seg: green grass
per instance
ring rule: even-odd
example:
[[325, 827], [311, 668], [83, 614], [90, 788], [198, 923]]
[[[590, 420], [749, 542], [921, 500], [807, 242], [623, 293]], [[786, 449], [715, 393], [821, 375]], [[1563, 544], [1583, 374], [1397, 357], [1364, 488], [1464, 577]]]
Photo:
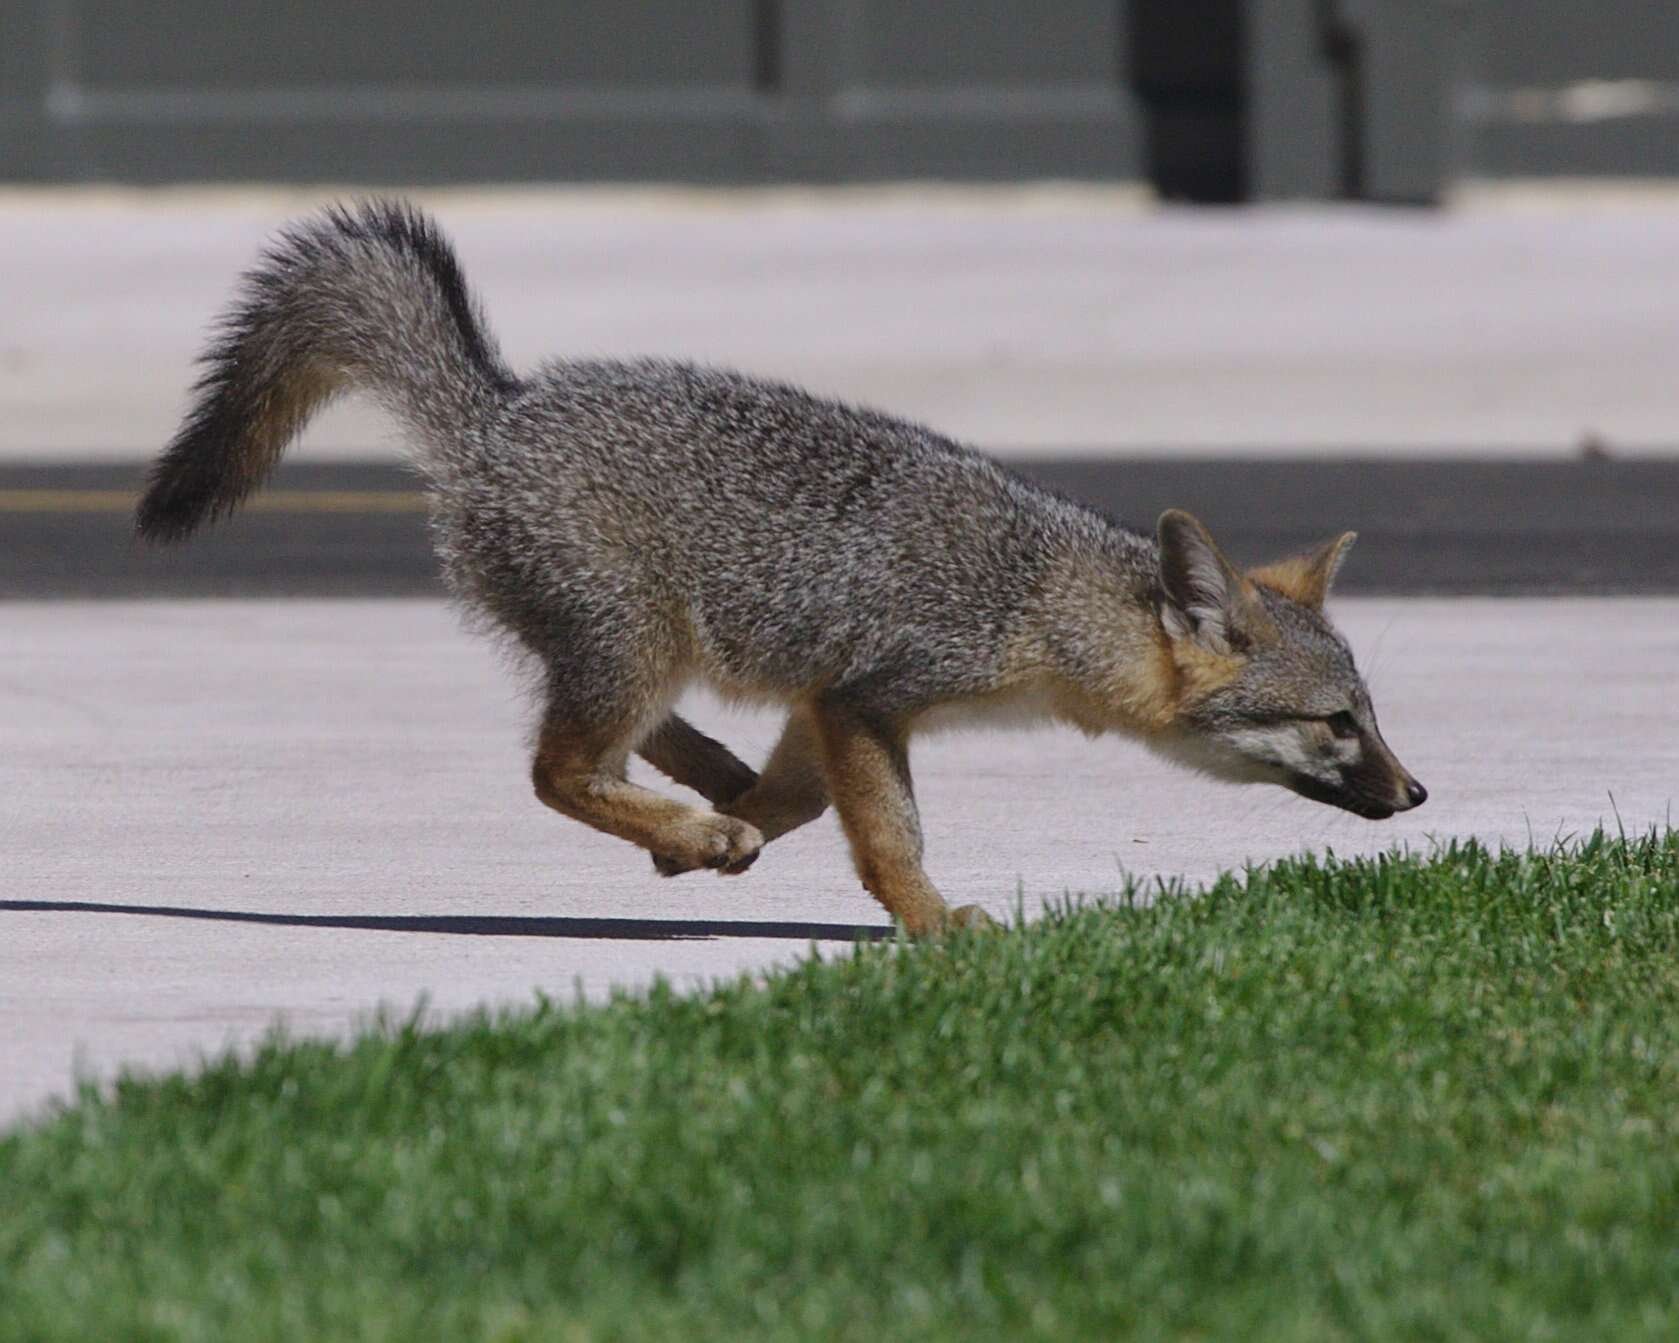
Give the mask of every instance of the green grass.
[[1598, 836], [1563, 853], [1521, 856], [1458, 846], [1426, 858], [1281, 863], [1190, 897], [1062, 911], [1025, 930], [922, 946], [883, 946], [689, 997], [661, 990], [592, 1009], [555, 1005], [432, 1031], [398, 1023], [343, 1047], [281, 1041], [189, 1076], [125, 1083], [0, 1140], [0, 1339], [792, 1339], [1586, 1339], [1679, 1338], [1679, 833], [1626, 842]]

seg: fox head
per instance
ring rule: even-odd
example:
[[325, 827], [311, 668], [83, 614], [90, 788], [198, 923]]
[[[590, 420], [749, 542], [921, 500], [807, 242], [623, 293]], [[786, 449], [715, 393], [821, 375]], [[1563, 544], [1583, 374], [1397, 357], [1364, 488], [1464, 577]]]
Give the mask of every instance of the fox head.
[[1422, 805], [1428, 793], [1391, 752], [1380, 732], [1370, 697], [1347, 644], [1323, 613], [1323, 600], [1356, 535], [1350, 531], [1308, 553], [1242, 574], [1229, 563], [1200, 522], [1187, 513], [1172, 509], [1159, 519], [1160, 580], [1156, 599], [1158, 617], [1186, 691], [1174, 730], [1159, 743], [1172, 757], [1230, 781], [1278, 783], [1309, 799], [1336, 806], [1372, 820]]

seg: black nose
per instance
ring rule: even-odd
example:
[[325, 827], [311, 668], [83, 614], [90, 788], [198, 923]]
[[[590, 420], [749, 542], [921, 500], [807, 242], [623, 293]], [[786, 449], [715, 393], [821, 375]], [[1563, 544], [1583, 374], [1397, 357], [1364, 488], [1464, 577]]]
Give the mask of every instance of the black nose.
[[1422, 805], [1427, 799], [1428, 795], [1427, 789], [1419, 782], [1413, 779], [1408, 783], [1406, 791], [1410, 802], [1413, 807]]

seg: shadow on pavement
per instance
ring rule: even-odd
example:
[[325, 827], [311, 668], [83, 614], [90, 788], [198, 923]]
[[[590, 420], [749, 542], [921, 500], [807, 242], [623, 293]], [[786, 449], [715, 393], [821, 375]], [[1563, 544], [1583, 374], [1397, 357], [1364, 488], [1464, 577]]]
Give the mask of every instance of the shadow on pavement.
[[724, 938], [768, 938], [796, 940], [874, 941], [893, 937], [893, 928], [804, 922], [500, 916], [315, 915], [74, 901], [0, 900], [0, 911], [25, 912], [117, 914], [300, 927], [457, 935], [638, 940], [698, 940]]

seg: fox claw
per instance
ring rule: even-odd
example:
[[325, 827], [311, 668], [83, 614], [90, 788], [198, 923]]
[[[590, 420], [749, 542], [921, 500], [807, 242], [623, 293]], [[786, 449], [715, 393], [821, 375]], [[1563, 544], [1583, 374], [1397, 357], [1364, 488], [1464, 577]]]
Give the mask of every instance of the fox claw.
[[757, 860], [761, 852], [761, 848], [750, 852], [732, 862], [727, 863], [718, 867], [719, 875], [727, 876], [738, 875], [748, 870]]
[[671, 877], [702, 869], [709, 869], [725, 876], [742, 874], [756, 861], [764, 842], [760, 832], [750, 825], [734, 818], [719, 817], [716, 824], [685, 854], [654, 852], [651, 857], [655, 869], [660, 876]]

